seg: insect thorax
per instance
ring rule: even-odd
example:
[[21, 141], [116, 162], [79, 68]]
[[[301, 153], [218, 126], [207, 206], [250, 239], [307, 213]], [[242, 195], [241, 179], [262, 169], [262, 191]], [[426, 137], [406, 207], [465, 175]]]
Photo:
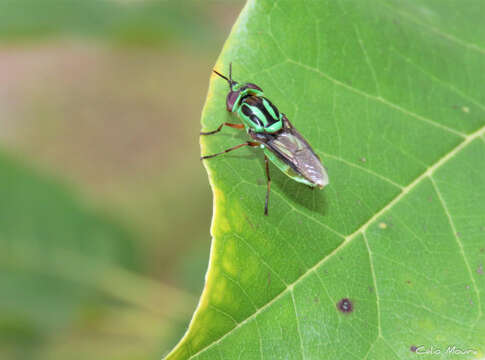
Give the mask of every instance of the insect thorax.
[[238, 115], [246, 126], [247, 127], [258, 133], [273, 133], [279, 131], [283, 127], [282, 116], [278, 110], [267, 98], [260, 96], [249, 95], [242, 98], [240, 105], [237, 111]]

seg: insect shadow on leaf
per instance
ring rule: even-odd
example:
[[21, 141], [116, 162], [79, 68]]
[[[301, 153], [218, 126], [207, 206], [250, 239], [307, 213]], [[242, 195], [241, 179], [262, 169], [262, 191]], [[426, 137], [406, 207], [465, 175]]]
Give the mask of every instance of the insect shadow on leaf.
[[295, 182], [287, 181], [285, 176], [279, 172], [274, 178], [274, 182], [277, 188], [279, 187], [286, 197], [290, 199], [291, 202], [298, 204], [313, 213], [323, 215], [327, 214], [328, 207], [327, 196], [325, 192], [321, 191], [315, 191], [307, 186]]

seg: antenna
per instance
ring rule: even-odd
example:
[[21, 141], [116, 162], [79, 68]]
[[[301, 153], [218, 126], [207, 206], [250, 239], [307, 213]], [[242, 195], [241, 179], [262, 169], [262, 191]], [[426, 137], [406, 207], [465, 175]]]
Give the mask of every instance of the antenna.
[[229, 80], [230, 78], [231, 90], [232, 88], [232, 83], [233, 85], [232, 76], [232, 62], [230, 62], [229, 67]]
[[215, 70], [212, 71], [217, 74], [219, 76], [224, 79], [230, 84], [231, 84], [231, 82], [228, 78], [217, 71]]
[[232, 87], [236, 82], [232, 80], [232, 61], [229, 66], [229, 78], [215, 70], [212, 71], [222, 78], [226, 80], [229, 84], [229, 85], [232, 92]]

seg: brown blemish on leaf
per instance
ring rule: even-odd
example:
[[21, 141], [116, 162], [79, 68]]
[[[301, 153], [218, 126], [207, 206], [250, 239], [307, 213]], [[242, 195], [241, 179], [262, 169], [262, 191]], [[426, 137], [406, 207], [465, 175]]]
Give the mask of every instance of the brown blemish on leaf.
[[410, 348], [410, 351], [415, 352], [417, 351], [417, 347], [414, 345], [413, 344]]
[[380, 229], [387, 229], [388, 225], [384, 222], [380, 222], [382, 223], [378, 223], [380, 224], [378, 225]]

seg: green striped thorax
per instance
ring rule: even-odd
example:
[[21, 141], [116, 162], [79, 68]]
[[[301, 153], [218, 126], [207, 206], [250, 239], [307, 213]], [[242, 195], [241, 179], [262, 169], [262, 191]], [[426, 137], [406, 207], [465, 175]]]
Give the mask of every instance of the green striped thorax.
[[243, 122], [246, 127], [251, 129], [257, 133], [274, 133], [282, 129], [283, 124], [282, 117], [277, 108], [266, 98], [262, 96], [249, 95], [242, 97], [239, 106], [235, 106], [235, 111]]
[[222, 77], [228, 81], [230, 89], [226, 99], [226, 107], [228, 111], [236, 113], [243, 123], [248, 131], [250, 129], [256, 133], [274, 133], [280, 131], [283, 126], [283, 116], [273, 104], [265, 97], [261, 88], [255, 84], [251, 83], [240, 84], [232, 80], [231, 75], [229, 79], [218, 72], [214, 71], [217, 75]]

